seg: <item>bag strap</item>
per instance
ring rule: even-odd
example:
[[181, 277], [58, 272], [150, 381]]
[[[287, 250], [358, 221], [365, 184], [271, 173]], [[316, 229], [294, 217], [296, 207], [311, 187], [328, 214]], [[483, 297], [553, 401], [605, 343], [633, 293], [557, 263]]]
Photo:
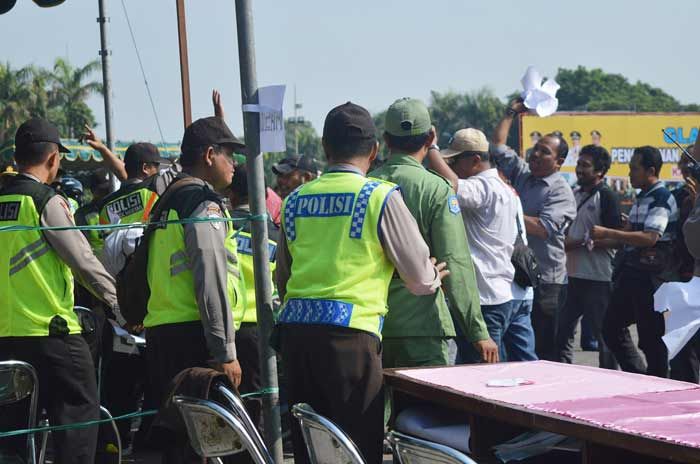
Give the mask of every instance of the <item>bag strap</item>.
[[591, 191], [589, 196], [584, 199], [577, 207], [577, 213], [586, 203], [589, 200], [602, 188], [603, 184], [603, 182], [601, 182], [595, 186]]

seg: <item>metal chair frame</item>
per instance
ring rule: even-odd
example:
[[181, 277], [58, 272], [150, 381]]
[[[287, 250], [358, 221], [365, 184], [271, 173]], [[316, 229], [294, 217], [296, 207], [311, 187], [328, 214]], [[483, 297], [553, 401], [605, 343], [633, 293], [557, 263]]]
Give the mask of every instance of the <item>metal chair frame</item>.
[[447, 446], [406, 435], [395, 431], [391, 431], [385, 436], [391, 447], [395, 458], [399, 464], [409, 464], [410, 461], [405, 459], [404, 455], [420, 457], [425, 459], [429, 459], [442, 464], [476, 464], [476, 462], [462, 453], [454, 449]]
[[[85, 332], [84, 319], [89, 319], [92, 325], [89, 329], [93, 331], [97, 329], [97, 324], [96, 317], [93, 311], [89, 308], [81, 306], [74, 306], [74, 311], [78, 316], [81, 327]], [[100, 416], [103, 416], [111, 420], [111, 425], [117, 439], [118, 459], [120, 463], [122, 459], [122, 447], [121, 438], [116, 423], [108, 409], [100, 405]], [[38, 464], [44, 464], [46, 456], [46, 452], [48, 441], [48, 436], [49, 432], [41, 432], [41, 443]], [[101, 385], [102, 362], [101, 355], [98, 360], [97, 371], [97, 382], [98, 402], [100, 397]], [[41, 424], [47, 426], [49, 426], [48, 419]]]
[[193, 421], [189, 412], [194, 411], [211, 415], [224, 422], [233, 432], [237, 434], [245, 448], [248, 450], [255, 464], [275, 464], [266, 448], [261, 449], [256, 445], [256, 441], [250, 434], [247, 427], [242, 420], [235, 416], [237, 415], [221, 405], [213, 401], [181, 396], [174, 396], [173, 401], [178, 408], [186, 425], [191, 445], [200, 456], [204, 458], [215, 458], [232, 454], [230, 453], [214, 453], [206, 456], [196, 432], [196, 425]]
[[[36, 424], [38, 403], [39, 384], [37, 373], [32, 365], [22, 361], [9, 360], [7, 361], [0, 361], [0, 373], [8, 373], [11, 378], [18, 374], [23, 374], [29, 377], [32, 381], [31, 393], [13, 400], [9, 398], [0, 402], [0, 406], [10, 404], [24, 400], [28, 396], [30, 396], [30, 402], [28, 423], [27, 428], [35, 428]], [[27, 452], [29, 464], [36, 464], [35, 433], [27, 434]]]
[[246, 410], [242, 400], [236, 395], [225, 385], [223, 383], [217, 382], [215, 388], [224, 398], [232, 412], [240, 419], [247, 431], [255, 443], [259, 453], [263, 454], [270, 462], [274, 462], [256, 426], [253, 422]]
[[310, 459], [313, 464], [319, 464], [310, 434], [310, 429], [315, 428], [327, 432], [335, 442], [333, 445], [341, 447], [348, 455], [352, 460], [352, 464], [365, 464], [364, 459], [354, 443], [347, 434], [340, 429], [337, 425], [330, 420], [316, 413], [310, 405], [304, 403], [300, 403], [292, 406], [292, 413], [299, 422]]

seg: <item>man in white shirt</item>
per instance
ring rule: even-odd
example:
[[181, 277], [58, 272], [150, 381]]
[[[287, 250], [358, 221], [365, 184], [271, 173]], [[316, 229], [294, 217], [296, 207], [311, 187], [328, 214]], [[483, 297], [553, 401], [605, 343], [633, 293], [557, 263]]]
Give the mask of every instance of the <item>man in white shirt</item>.
[[463, 217], [475, 268], [482, 310], [490, 335], [499, 347], [499, 357], [507, 358], [506, 336], [516, 310], [511, 287], [514, 276], [514, 268], [511, 261], [516, 234], [517, 201], [511, 187], [502, 180], [489, 155], [489, 144], [483, 132], [469, 127], [456, 132], [447, 149], [440, 152], [449, 165], [452, 172], [435, 167], [456, 185], [457, 198]]

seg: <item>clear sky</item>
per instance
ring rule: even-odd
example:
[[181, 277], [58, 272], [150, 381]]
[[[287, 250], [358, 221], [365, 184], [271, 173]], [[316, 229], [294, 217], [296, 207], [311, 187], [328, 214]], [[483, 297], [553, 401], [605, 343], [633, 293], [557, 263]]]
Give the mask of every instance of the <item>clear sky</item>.
[[[558, 67], [598, 67], [658, 86], [685, 103], [700, 102], [700, 57], [696, 48], [700, 0], [674, 0], [664, 3], [634, 0], [589, 0], [580, 2], [547, 0], [430, 0], [358, 0], [343, 2], [332, 0], [256, 0], [254, 8], [258, 85], [287, 84], [286, 115], [292, 115], [294, 84], [306, 118], [312, 121], [319, 133], [327, 110], [350, 99], [374, 112], [384, 109], [397, 97], [412, 96], [428, 100], [430, 90], [468, 91], [487, 86], [503, 97], [519, 87], [519, 80], [527, 66], [534, 63], [544, 75], [554, 75]], [[56, 57], [65, 56], [78, 66], [98, 57], [97, 0], [68, 0], [60, 7], [42, 10], [29, 0], [18, 0], [18, 6], [0, 18], [0, 56], [15, 67], [31, 64], [50, 66]], [[221, 89], [227, 109], [227, 120], [237, 135], [242, 132], [234, 0], [187, 0], [187, 15], [193, 118], [211, 115], [210, 89]], [[167, 142], [179, 141], [183, 130], [175, 4], [175, 0], [125, 0]], [[118, 139], [160, 140], [129, 34], [121, 0], [106, 0], [109, 9], [113, 72], [115, 131]], [[104, 136], [102, 99], [96, 96], [89, 101], [99, 121], [98, 132]]]

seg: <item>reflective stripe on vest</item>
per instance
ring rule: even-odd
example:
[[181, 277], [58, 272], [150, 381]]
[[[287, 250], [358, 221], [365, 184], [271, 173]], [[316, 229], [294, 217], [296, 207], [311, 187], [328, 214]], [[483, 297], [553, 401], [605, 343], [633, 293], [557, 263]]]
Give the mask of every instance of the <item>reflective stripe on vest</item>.
[[[184, 229], [182, 224], [170, 224], [154, 231], [149, 243], [149, 252], [147, 273], [149, 286], [151, 291], [144, 326], [151, 327], [168, 324], [196, 321], [201, 320], [194, 287], [194, 278], [185, 249]], [[236, 241], [225, 239], [227, 266], [227, 293], [233, 313], [244, 303], [240, 286]], [[172, 208], [168, 213], [168, 221], [175, 221], [179, 219], [177, 212]]]
[[[0, 314], [0, 337], [41, 336], [48, 336], [50, 325], [61, 331], [57, 334], [76, 334], [82, 332], [78, 320], [73, 310], [73, 278], [69, 268], [45, 240], [41, 231], [24, 231], [4, 232], [2, 236], [3, 245], [0, 249], [0, 292], [3, 296]], [[40, 216], [32, 197], [28, 195], [10, 194], [0, 196], [0, 226], [20, 225], [36, 227], [40, 225]]]
[[292, 257], [292, 267], [283, 309], [279, 319], [279, 323], [322, 324], [335, 325], [363, 330], [381, 336], [381, 329], [387, 309], [388, 288], [394, 268], [384, 253], [379, 237], [379, 223], [384, 205], [392, 191], [397, 188], [395, 184], [346, 172], [330, 172], [299, 188], [286, 199], [283, 208], [283, 222], [289, 250]]

